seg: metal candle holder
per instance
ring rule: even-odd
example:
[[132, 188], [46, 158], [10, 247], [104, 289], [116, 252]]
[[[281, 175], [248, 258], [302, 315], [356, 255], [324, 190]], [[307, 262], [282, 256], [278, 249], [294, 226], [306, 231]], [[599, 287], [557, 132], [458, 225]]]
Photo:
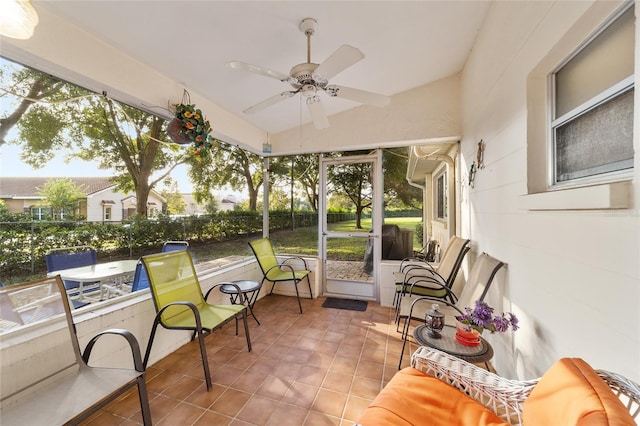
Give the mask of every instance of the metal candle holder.
[[443, 330], [445, 322], [445, 315], [440, 312], [438, 304], [433, 304], [432, 309], [426, 312], [425, 319], [425, 323], [426, 327], [429, 331], [428, 333], [430, 337], [435, 338], [441, 338], [440, 332]]

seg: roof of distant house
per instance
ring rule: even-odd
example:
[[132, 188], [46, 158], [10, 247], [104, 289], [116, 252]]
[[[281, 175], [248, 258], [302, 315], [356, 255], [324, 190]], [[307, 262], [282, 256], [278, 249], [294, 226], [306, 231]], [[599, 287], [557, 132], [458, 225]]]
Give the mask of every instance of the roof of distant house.
[[[46, 177], [0, 177], [0, 198], [4, 198], [20, 196], [37, 196], [37, 188], [41, 187], [51, 179], [62, 179], [64, 178]], [[90, 195], [108, 188], [115, 186], [115, 183], [109, 181], [108, 177], [69, 177], [75, 184], [81, 187], [82, 192], [86, 195]]]

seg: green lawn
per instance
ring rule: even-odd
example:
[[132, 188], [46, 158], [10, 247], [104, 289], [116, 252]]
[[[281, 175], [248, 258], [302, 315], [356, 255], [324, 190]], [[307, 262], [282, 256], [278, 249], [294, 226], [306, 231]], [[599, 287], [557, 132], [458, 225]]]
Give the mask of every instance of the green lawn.
[[[318, 244], [317, 240], [318, 236], [317, 230], [314, 226], [310, 228], [302, 228], [291, 231], [281, 231], [273, 233], [270, 236], [276, 252], [281, 253], [303, 254], [316, 256]], [[366, 246], [366, 242], [361, 238], [331, 238], [328, 243], [328, 258], [336, 260], [359, 260], [363, 259]], [[385, 220], [385, 224], [396, 224], [404, 229], [408, 229], [415, 230], [416, 225], [421, 222], [421, 218], [417, 217], [403, 218], [389, 218]], [[356, 220], [330, 224], [329, 229], [335, 232], [351, 232], [356, 230]], [[362, 227], [361, 232], [368, 232], [371, 228], [371, 219], [366, 219], [362, 221]], [[421, 241], [418, 241], [414, 232], [414, 249], [419, 250], [422, 246]]]

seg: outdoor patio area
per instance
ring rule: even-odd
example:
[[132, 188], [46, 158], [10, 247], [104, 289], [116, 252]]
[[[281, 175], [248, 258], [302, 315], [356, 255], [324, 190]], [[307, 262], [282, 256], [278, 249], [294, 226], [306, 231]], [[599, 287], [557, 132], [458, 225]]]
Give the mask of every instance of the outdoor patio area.
[[[248, 354], [241, 326], [240, 336], [236, 336], [233, 321], [206, 339], [213, 384], [211, 391], [206, 392], [198, 344], [191, 342], [147, 369], [147, 380], [153, 423], [164, 425], [350, 425], [397, 371], [401, 342], [393, 321], [393, 310], [370, 302], [365, 312], [321, 308], [325, 298], [303, 300], [304, 313], [300, 316], [295, 298], [275, 295], [264, 297], [255, 304], [255, 312], [262, 325], [257, 325], [253, 318], [248, 319], [254, 351]], [[138, 397], [135, 389], [92, 416], [84, 425], [142, 424]], [[416, 345], [408, 345], [406, 355], [415, 350]], [[409, 365], [409, 356], [405, 356], [403, 365]], [[158, 333], [177, 333], [162, 329]]]
[[365, 263], [361, 261], [345, 261], [327, 260], [327, 278], [330, 279], [340, 280], [357, 281], [373, 283], [373, 276], [365, 271], [364, 267]]

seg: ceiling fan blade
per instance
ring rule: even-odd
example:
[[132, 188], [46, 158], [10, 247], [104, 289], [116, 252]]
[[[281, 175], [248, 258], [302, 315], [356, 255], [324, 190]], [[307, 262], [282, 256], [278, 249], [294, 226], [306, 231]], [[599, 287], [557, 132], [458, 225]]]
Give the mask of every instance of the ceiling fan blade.
[[329, 122], [327, 117], [322, 103], [318, 95], [307, 97], [306, 102], [313, 121], [314, 125], [316, 129], [324, 129], [329, 127]]
[[331, 78], [364, 58], [364, 54], [357, 48], [347, 45], [342, 45], [323, 62], [321, 63], [313, 73], [313, 79], [327, 81], [331, 79]]
[[243, 113], [248, 114], [255, 113], [275, 104], [291, 97], [298, 93], [294, 91], [286, 91], [279, 94], [273, 96], [265, 100], [243, 110]]
[[255, 65], [237, 61], [231, 61], [224, 64], [228, 68], [250, 72], [277, 79], [281, 81], [285, 82], [289, 79], [289, 75], [263, 67]]
[[366, 91], [352, 88], [335, 85], [330, 85], [325, 88], [326, 93], [330, 96], [337, 97], [354, 101], [365, 104], [372, 105], [379, 107], [384, 107], [390, 103], [390, 97]]

